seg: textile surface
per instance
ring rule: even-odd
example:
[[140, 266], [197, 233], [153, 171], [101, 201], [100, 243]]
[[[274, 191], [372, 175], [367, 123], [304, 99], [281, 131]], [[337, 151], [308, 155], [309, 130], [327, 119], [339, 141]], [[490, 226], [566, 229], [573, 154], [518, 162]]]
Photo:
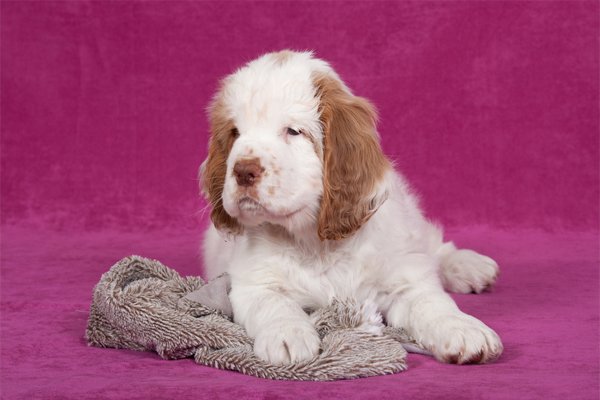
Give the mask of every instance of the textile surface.
[[[346, 398], [598, 398], [599, 350], [598, 320], [599, 86], [599, 4], [595, 1], [506, 1], [327, 2], [211, 1], [144, 2], [140, 1], [1, 1], [1, 146], [0, 394], [6, 399], [55, 398], [258, 398], [281, 399], [341, 397]], [[223, 76], [262, 53], [284, 48], [315, 50], [317, 56], [329, 61], [355, 93], [370, 99], [379, 109], [382, 147], [419, 193], [427, 215], [448, 228], [448, 238], [496, 259], [502, 272], [494, 292], [476, 296], [453, 295], [461, 308], [488, 323], [502, 338], [506, 350], [498, 361], [489, 365], [459, 366], [441, 364], [425, 356], [409, 354], [405, 373], [328, 383], [272, 381], [201, 366], [188, 359], [167, 361], [152, 353], [88, 347], [83, 339], [92, 289], [105, 269], [126, 255], [137, 254], [160, 260], [182, 275], [201, 275], [198, 249], [207, 214], [198, 192], [197, 169], [206, 155], [208, 135], [205, 108]]]
[[[100, 347], [155, 351], [164, 359], [178, 359], [192, 357], [198, 364], [236, 371], [263, 378], [276, 379], [326, 381], [366, 377], [396, 373], [406, 369], [406, 352], [401, 342], [420, 347], [404, 330], [384, 326], [380, 315], [374, 310], [351, 299], [336, 299], [328, 306], [311, 312], [310, 316], [321, 339], [321, 353], [309, 360], [287, 365], [272, 365], [258, 358], [253, 351], [253, 342], [241, 326], [233, 322], [223, 311], [232, 307], [215, 300], [219, 296], [229, 303], [223, 279], [229, 279], [227, 273], [207, 283], [197, 276], [183, 277], [158, 261], [132, 255], [119, 261], [104, 274], [95, 288], [85, 336], [88, 344]], [[206, 292], [214, 292], [205, 299]]]

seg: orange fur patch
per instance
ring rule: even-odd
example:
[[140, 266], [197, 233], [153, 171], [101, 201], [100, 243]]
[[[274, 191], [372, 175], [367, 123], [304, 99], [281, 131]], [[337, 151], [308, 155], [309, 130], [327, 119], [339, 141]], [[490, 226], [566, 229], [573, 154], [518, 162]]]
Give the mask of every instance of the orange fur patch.
[[208, 156], [201, 179], [204, 191], [207, 195], [208, 199], [212, 206], [211, 219], [217, 229], [225, 230], [233, 234], [238, 234], [242, 232], [242, 227], [235, 218], [231, 217], [224, 209], [222, 201], [222, 196], [225, 180], [227, 167], [226, 162], [230, 151], [236, 138], [236, 128], [233, 122], [227, 115], [221, 92], [219, 92], [213, 101], [209, 108], [209, 115], [211, 134], [209, 145]]
[[318, 221], [318, 234], [321, 240], [338, 240], [348, 237], [366, 223], [381, 204], [373, 197], [376, 185], [391, 166], [381, 149], [375, 125], [376, 121], [376, 113], [374, 108], [367, 100], [348, 93], [338, 80], [324, 74], [318, 74], [313, 77], [314, 84], [317, 89], [317, 95], [320, 99], [320, 113], [324, 131], [324, 164], [323, 183], [324, 189]]

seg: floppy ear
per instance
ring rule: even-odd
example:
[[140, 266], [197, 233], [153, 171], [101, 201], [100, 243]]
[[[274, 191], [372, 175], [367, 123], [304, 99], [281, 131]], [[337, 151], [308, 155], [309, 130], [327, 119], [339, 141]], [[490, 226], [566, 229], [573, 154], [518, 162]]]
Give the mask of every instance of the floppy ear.
[[224, 210], [222, 198], [227, 166], [227, 159], [236, 137], [236, 129], [234, 123], [227, 115], [221, 91], [219, 92], [209, 107], [208, 111], [210, 124], [211, 134], [207, 158], [202, 164], [199, 171], [199, 175], [201, 182], [201, 190], [212, 206], [211, 219], [216, 228], [232, 234], [238, 234], [242, 232], [242, 227], [235, 218], [232, 217]]
[[322, 74], [314, 77], [314, 82], [320, 102], [320, 112], [324, 135], [324, 161], [323, 184], [324, 189], [318, 221], [318, 235], [321, 240], [338, 240], [348, 237], [366, 223], [386, 198], [376, 194], [376, 186], [390, 166], [381, 149], [375, 126], [376, 114], [373, 106], [365, 99], [355, 96], [348, 92], [337, 78]]

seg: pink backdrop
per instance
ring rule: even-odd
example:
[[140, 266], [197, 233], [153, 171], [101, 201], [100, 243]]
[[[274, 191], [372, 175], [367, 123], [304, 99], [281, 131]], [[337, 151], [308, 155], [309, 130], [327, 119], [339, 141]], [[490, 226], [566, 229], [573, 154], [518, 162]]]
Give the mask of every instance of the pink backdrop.
[[[599, 3], [595, 1], [510, 1], [310, 2], [1, 1], [1, 154], [0, 397], [9, 399], [54, 398], [192, 399], [221, 397], [282, 399], [313, 398], [441, 399], [598, 398], [599, 49]], [[397, 375], [328, 384], [267, 381], [196, 365], [189, 360], [167, 362], [150, 353], [88, 348], [83, 338], [93, 285], [116, 260], [133, 253], [156, 258], [184, 274], [200, 274], [197, 248], [204, 220], [195, 172], [206, 154], [207, 126], [204, 110], [220, 78], [262, 53], [284, 48], [313, 49], [319, 57], [329, 60], [355, 92], [370, 99], [380, 110], [383, 148], [414, 185], [429, 216], [444, 223], [459, 245], [479, 250], [497, 259], [503, 271], [495, 291], [478, 296], [453, 296], [462, 308], [490, 324], [503, 338], [506, 353], [494, 365], [458, 367], [440, 364], [425, 356], [409, 355], [409, 371]]]
[[179, 2], [171, 5], [153, 2], [2, 2], [2, 178], [3, 222], [38, 217], [53, 226], [71, 225], [93, 228], [129, 225], [196, 224], [194, 215], [200, 207], [195, 172], [206, 154], [207, 126], [204, 110], [220, 78], [262, 53], [284, 48], [314, 49], [318, 56], [330, 61], [356, 93], [371, 99], [379, 108], [384, 148], [421, 194], [428, 215], [449, 225], [492, 224], [497, 226], [595, 228], [598, 222], [598, 19], [596, 2], [506, 2], [408, 3], [366, 2], [349, 3]]

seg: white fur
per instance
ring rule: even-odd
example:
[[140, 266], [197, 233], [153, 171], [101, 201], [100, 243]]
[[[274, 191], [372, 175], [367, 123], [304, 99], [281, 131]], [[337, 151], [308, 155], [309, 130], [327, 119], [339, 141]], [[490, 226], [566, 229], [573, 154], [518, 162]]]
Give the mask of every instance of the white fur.
[[[317, 235], [317, 218], [321, 196], [323, 169], [322, 152], [323, 134], [319, 119], [319, 103], [310, 76], [316, 70], [339, 79], [327, 63], [312, 57], [312, 53], [291, 53], [283, 64], [271, 53], [250, 63], [225, 80], [223, 89], [228, 112], [238, 128], [240, 135], [230, 152], [223, 195], [224, 209], [244, 226], [244, 232], [237, 236], [223, 236], [212, 226], [208, 229], [204, 243], [204, 258], [208, 279], [226, 271], [232, 275], [232, 290], [230, 294], [236, 321], [244, 326], [251, 337], [255, 338], [255, 352], [263, 359], [280, 364], [308, 359], [319, 352], [319, 338], [305, 309], [326, 306], [334, 298], [354, 298], [365, 304], [375, 304], [389, 324], [405, 328], [440, 360], [460, 363], [472, 360], [488, 361], [502, 353], [502, 344], [497, 334], [480, 321], [460, 311], [444, 288], [460, 292], [481, 291], [493, 283], [498, 272], [497, 264], [489, 258], [468, 250], [457, 250], [452, 243], [443, 243], [441, 230], [424, 218], [403, 176], [391, 169], [378, 185], [376, 195], [387, 198], [367, 223], [349, 238], [338, 241], [320, 241]], [[240, 198], [249, 195], [238, 187], [232, 171], [236, 160], [257, 157], [266, 171], [256, 188], [256, 204], [239, 203]], [[291, 136], [286, 133], [287, 126], [302, 131], [303, 135]]]

